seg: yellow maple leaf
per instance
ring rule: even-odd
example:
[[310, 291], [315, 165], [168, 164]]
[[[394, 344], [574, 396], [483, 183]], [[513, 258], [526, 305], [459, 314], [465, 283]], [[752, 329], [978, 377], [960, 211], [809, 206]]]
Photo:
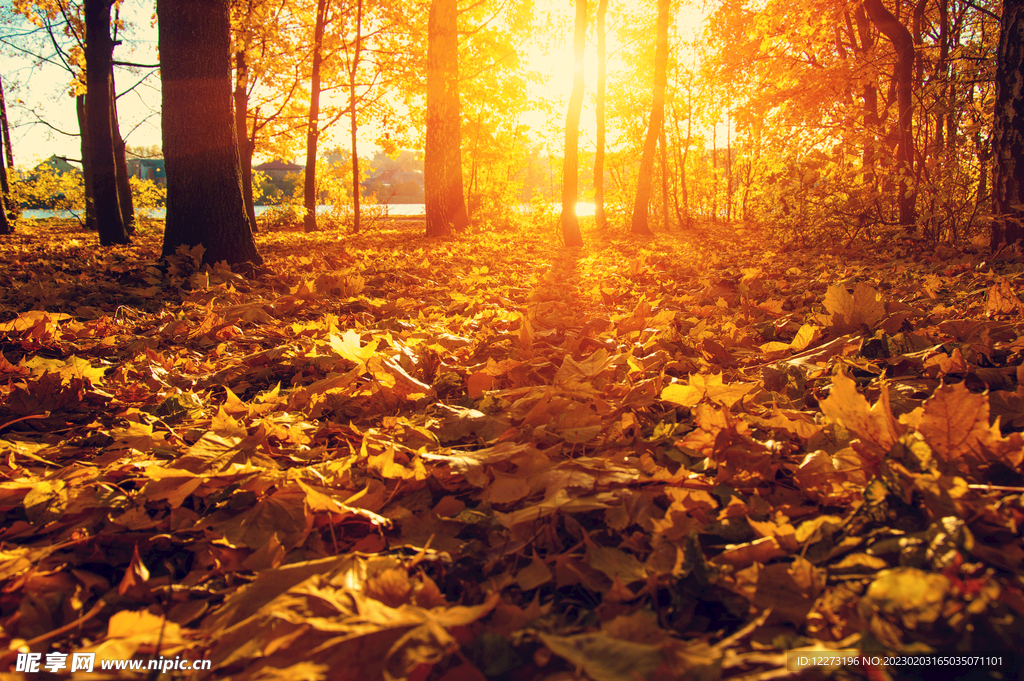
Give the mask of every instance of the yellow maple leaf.
[[366, 362], [376, 353], [379, 340], [375, 339], [362, 346], [360, 334], [353, 329], [349, 329], [340, 337], [331, 333], [329, 338], [330, 348], [340, 356], [356, 363], [365, 370]]
[[831, 422], [841, 424], [870, 447], [875, 455], [880, 456], [886, 454], [897, 441], [902, 426], [898, 426], [889, 406], [888, 391], [884, 385], [878, 402], [873, 406], [858, 392], [854, 380], [841, 371], [835, 378], [828, 398], [821, 402], [820, 406], [822, 411]]

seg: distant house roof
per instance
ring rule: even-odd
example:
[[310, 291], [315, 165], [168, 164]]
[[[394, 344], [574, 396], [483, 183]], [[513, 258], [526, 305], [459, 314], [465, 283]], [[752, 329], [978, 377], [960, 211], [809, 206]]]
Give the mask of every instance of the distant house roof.
[[78, 168], [71, 164], [63, 157], [53, 155], [36, 166], [38, 168], [42, 166], [49, 166], [59, 173], [78, 173], [82, 172]]
[[286, 162], [279, 159], [274, 160], [254, 167], [254, 170], [263, 171], [279, 171], [296, 172], [304, 170], [304, 166]]

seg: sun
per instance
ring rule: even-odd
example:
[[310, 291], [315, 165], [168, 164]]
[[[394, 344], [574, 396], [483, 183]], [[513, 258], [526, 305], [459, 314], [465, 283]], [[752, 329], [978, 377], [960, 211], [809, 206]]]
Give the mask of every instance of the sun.
[[[540, 80], [531, 86], [531, 98], [540, 105], [545, 102], [551, 109], [534, 115], [533, 128], [539, 132], [543, 128], [557, 129], [564, 125], [564, 115], [573, 84], [574, 60], [572, 41], [573, 4], [562, 0], [558, 2], [538, 2], [536, 11], [552, 18], [552, 23], [564, 27], [557, 34], [549, 33], [547, 41], [542, 39], [530, 42], [525, 48], [525, 58], [529, 68], [539, 74]], [[679, 0], [674, 6], [675, 24], [672, 41], [672, 50], [685, 50], [686, 54], [677, 56], [685, 63], [692, 63], [697, 55], [694, 44], [702, 31], [709, 12], [699, 0]], [[598, 60], [593, 14], [596, 1], [588, 2], [590, 15], [584, 57], [584, 106], [580, 123], [581, 143], [592, 142], [596, 139], [596, 122], [594, 108], [594, 94], [597, 88]], [[632, 71], [635, 67], [622, 58], [623, 48], [614, 26], [628, 19], [627, 14], [636, 11], [633, 4], [612, 0], [609, 4], [606, 22], [606, 70], [610, 81]]]

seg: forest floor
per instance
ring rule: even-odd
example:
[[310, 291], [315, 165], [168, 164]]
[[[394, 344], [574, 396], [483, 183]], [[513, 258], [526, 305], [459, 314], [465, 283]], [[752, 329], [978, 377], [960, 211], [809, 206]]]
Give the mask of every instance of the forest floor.
[[[862, 250], [780, 249], [760, 231], [721, 225], [639, 241], [585, 229], [586, 249], [562, 249], [553, 231], [480, 232], [451, 240], [423, 239], [416, 223], [394, 223], [367, 234], [273, 232], [257, 235], [266, 271], [254, 279], [198, 266], [198, 250], [159, 260], [160, 235], [152, 226], [129, 247], [104, 249], [68, 224], [25, 222], [0, 245], [0, 678], [18, 678], [34, 652], [58, 674], [70, 674], [73, 653], [95, 653], [95, 671], [80, 678], [146, 678], [146, 672], [102, 671], [113, 660], [165, 661], [165, 678], [311, 681], [407, 678], [419, 681], [841, 678], [1017, 679], [1024, 642], [1024, 303], [1024, 257], [969, 244], [956, 248], [908, 239]], [[918, 658], [885, 670], [870, 655], [931, 650], [985, 655], [981, 658]], [[812, 651], [861, 651], [861, 657], [812, 667]], [[187, 672], [172, 660], [209, 660], [213, 671]]]

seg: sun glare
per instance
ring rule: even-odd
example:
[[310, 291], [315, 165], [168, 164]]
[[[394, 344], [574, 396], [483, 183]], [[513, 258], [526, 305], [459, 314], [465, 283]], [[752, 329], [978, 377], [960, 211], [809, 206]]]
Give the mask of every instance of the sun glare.
[[[534, 84], [531, 95], [536, 103], [546, 102], [551, 104], [554, 110], [549, 112], [550, 120], [545, 116], [538, 114], [533, 122], [535, 133], [543, 137], [546, 128], [559, 128], [564, 122], [565, 109], [572, 89], [574, 70], [574, 60], [572, 40], [572, 3], [538, 3], [538, 11], [560, 19], [565, 29], [549, 36], [549, 42], [531, 42], [525, 49], [528, 66], [540, 74], [540, 82]], [[692, 0], [684, 0], [677, 5], [675, 12], [675, 30], [672, 39], [672, 48], [683, 63], [693, 63], [697, 53], [694, 46], [709, 12], [700, 4]], [[596, 91], [599, 60], [597, 52], [593, 11], [591, 9], [584, 55], [584, 108], [580, 123], [581, 138], [593, 141], [596, 137], [596, 123], [594, 109], [594, 95]], [[628, 61], [628, 51], [618, 35], [615, 9], [609, 6], [606, 23], [607, 58], [606, 69], [609, 82], [635, 72], [636, 65]]]

